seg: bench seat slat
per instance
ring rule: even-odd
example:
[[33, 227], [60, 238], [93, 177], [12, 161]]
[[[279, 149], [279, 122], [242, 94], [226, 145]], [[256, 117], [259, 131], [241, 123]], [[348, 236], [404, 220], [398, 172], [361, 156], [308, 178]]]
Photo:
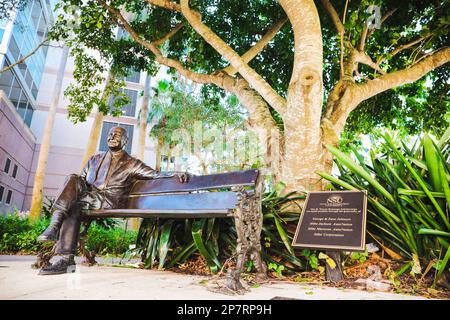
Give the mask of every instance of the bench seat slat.
[[135, 195], [152, 194], [174, 192], [181, 192], [185, 191], [188, 192], [200, 190], [205, 190], [223, 188], [228, 188], [232, 186], [254, 186], [258, 175], [258, 170], [249, 170], [245, 171], [239, 171], [217, 174], [198, 176], [192, 176], [187, 183], [181, 183], [177, 177], [148, 180], [138, 180], [133, 186], [130, 195]]
[[150, 217], [169, 218], [197, 218], [220, 217], [232, 217], [233, 210], [229, 209], [201, 210], [169, 210], [137, 209], [111, 209], [107, 210], [92, 210], [84, 214], [87, 216], [97, 218], [105, 217], [118, 218], [137, 217], [146, 218]]
[[169, 194], [165, 194], [129, 197], [127, 209], [140, 209], [163, 210], [183, 210], [187, 211], [192, 210], [201, 210], [234, 209], [238, 201], [236, 193], [228, 191], [226, 192], [207, 192], [201, 193]]

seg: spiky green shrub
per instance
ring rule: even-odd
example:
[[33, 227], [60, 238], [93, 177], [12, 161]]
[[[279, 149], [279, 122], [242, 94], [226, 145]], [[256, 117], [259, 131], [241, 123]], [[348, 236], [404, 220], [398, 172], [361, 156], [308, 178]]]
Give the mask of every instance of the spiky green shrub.
[[334, 160], [339, 170], [339, 176], [333, 176], [321, 171], [317, 174], [330, 181], [335, 189], [350, 189], [368, 190], [368, 230], [375, 239], [407, 260], [412, 261], [409, 265], [419, 272], [418, 263], [423, 267], [428, 266], [432, 262], [438, 271], [438, 276], [443, 272], [450, 256], [450, 228], [449, 215], [450, 193], [449, 183], [450, 179], [449, 151], [450, 128], [436, 144], [428, 134], [418, 139], [412, 147], [407, 146], [403, 141], [394, 141], [390, 135], [386, 134], [382, 135], [382, 142], [376, 146], [378, 153], [370, 149], [370, 161], [366, 161], [357, 151], [353, 150], [354, 157], [331, 146], [327, 147], [334, 156]]

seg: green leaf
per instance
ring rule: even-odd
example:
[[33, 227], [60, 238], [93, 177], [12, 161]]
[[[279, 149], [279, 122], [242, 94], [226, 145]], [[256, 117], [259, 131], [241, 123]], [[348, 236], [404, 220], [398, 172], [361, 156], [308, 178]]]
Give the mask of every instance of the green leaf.
[[425, 159], [430, 177], [431, 182], [434, 191], [438, 191], [438, 192], [442, 191], [442, 186], [440, 181], [439, 168], [439, 158], [438, 156], [432, 140], [431, 139], [428, 134], [425, 134], [423, 140], [424, 153]]
[[164, 266], [168, 251], [170, 248], [170, 237], [172, 229], [173, 224], [173, 220], [168, 220], [170, 221], [165, 222], [162, 228], [160, 237], [159, 242], [159, 262], [158, 269], [161, 270], [165, 267]]
[[440, 278], [446, 267], [450, 258], [450, 246], [448, 246], [447, 249], [446, 253], [442, 262], [440, 265], [437, 276], [436, 276], [434, 284], [439, 278]]
[[327, 149], [338, 159], [344, 164], [362, 177], [374, 187], [388, 200], [392, 203], [396, 202], [395, 201], [391, 194], [374, 178], [360, 166], [353, 161], [348, 155], [342, 152], [338, 149], [330, 145], [327, 145]]
[[280, 218], [274, 217], [275, 224], [279, 234], [287, 250], [293, 255], [295, 255], [292, 247], [288, 237], [279, 219]]
[[205, 223], [205, 219], [200, 219], [202, 220], [196, 220], [192, 225], [192, 237], [196, 246], [200, 253], [205, 259], [207, 263], [210, 268], [211, 272], [215, 273], [219, 272], [218, 271], [221, 267], [221, 265], [217, 263], [217, 260], [213, 258], [207, 249], [203, 241], [202, 237], [202, 233], [203, 227]]
[[447, 232], [439, 230], [430, 229], [424, 228], [422, 228], [418, 230], [418, 234], [425, 235], [432, 235], [439, 236], [450, 237], [450, 232]]

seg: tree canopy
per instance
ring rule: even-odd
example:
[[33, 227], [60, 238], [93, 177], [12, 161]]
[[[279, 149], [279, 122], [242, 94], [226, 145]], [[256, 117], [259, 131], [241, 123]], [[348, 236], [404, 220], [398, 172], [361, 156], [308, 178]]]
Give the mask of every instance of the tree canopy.
[[[359, 65], [358, 76], [360, 82], [366, 79], [373, 79], [384, 73], [402, 69], [421, 59], [438, 49], [448, 45], [448, 28], [450, 21], [449, 1], [410, 1], [401, 4], [397, 1], [349, 1], [346, 14], [344, 42], [356, 47], [365, 47], [371, 63]], [[202, 21], [241, 56], [263, 37], [268, 30], [278, 23], [283, 23], [279, 32], [249, 64], [282, 96], [286, 97], [293, 64], [294, 42], [292, 29], [281, 6], [275, 1], [220, 1], [199, 0], [189, 2], [201, 15]], [[351, 114], [346, 129], [351, 132], [370, 132], [371, 128], [384, 126], [410, 133], [415, 133], [423, 129], [441, 133], [447, 125], [445, 114], [449, 112], [448, 89], [449, 68], [441, 68], [431, 71], [427, 77], [408, 85], [382, 93], [361, 103], [360, 107]], [[134, 0], [107, 1], [111, 7], [122, 8], [130, 14], [130, 24], [141, 37], [149, 41], [160, 40], [175, 30], [174, 34], [164, 42], [161, 51], [169, 58], [177, 59], [186, 69], [205, 74], [219, 72], [230, 64], [187, 23], [178, 9], [173, 11], [151, 5], [152, 1]], [[61, 15], [52, 32], [55, 38], [67, 37], [72, 32], [67, 13], [81, 18], [72, 38], [74, 42], [95, 50], [123, 67], [133, 66], [137, 69], [155, 71], [155, 57], [153, 53], [129, 37], [117, 39], [114, 32], [117, 25], [116, 18], [105, 10], [101, 0], [62, 0], [61, 5], [66, 13]], [[324, 82], [325, 92], [330, 92], [339, 79], [339, 36], [334, 29], [334, 22], [326, 12], [325, 8], [316, 1], [321, 20], [324, 45]], [[365, 44], [361, 44], [366, 20], [376, 12], [367, 11], [370, 5], [378, 6], [382, 22], [379, 29], [369, 29], [365, 31], [366, 37]], [[223, 89], [208, 84], [202, 89], [206, 95], [224, 95]], [[343, 13], [346, 1], [332, 1], [338, 13]], [[374, 69], [370, 64], [379, 65]]]

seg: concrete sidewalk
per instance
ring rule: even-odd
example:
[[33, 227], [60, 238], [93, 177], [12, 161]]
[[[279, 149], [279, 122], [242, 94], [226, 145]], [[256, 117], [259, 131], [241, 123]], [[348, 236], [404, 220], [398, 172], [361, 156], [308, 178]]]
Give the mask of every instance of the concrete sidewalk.
[[30, 267], [36, 258], [32, 256], [0, 256], [0, 299], [4, 300], [27, 299], [115, 299], [136, 300], [140, 299], [153, 300], [225, 300], [254, 299], [269, 300], [276, 297], [306, 300], [401, 300], [407, 299], [416, 300], [422, 300], [426, 298], [391, 293], [371, 292], [297, 283], [275, 282], [264, 284], [256, 288], [251, 288], [249, 292], [243, 295], [229, 295], [210, 291], [208, 288], [214, 288], [214, 282], [211, 277], [180, 274], [168, 271], [161, 271], [103, 266], [84, 267], [78, 264], [76, 273], [51, 276], [37, 276], [38, 271]]

